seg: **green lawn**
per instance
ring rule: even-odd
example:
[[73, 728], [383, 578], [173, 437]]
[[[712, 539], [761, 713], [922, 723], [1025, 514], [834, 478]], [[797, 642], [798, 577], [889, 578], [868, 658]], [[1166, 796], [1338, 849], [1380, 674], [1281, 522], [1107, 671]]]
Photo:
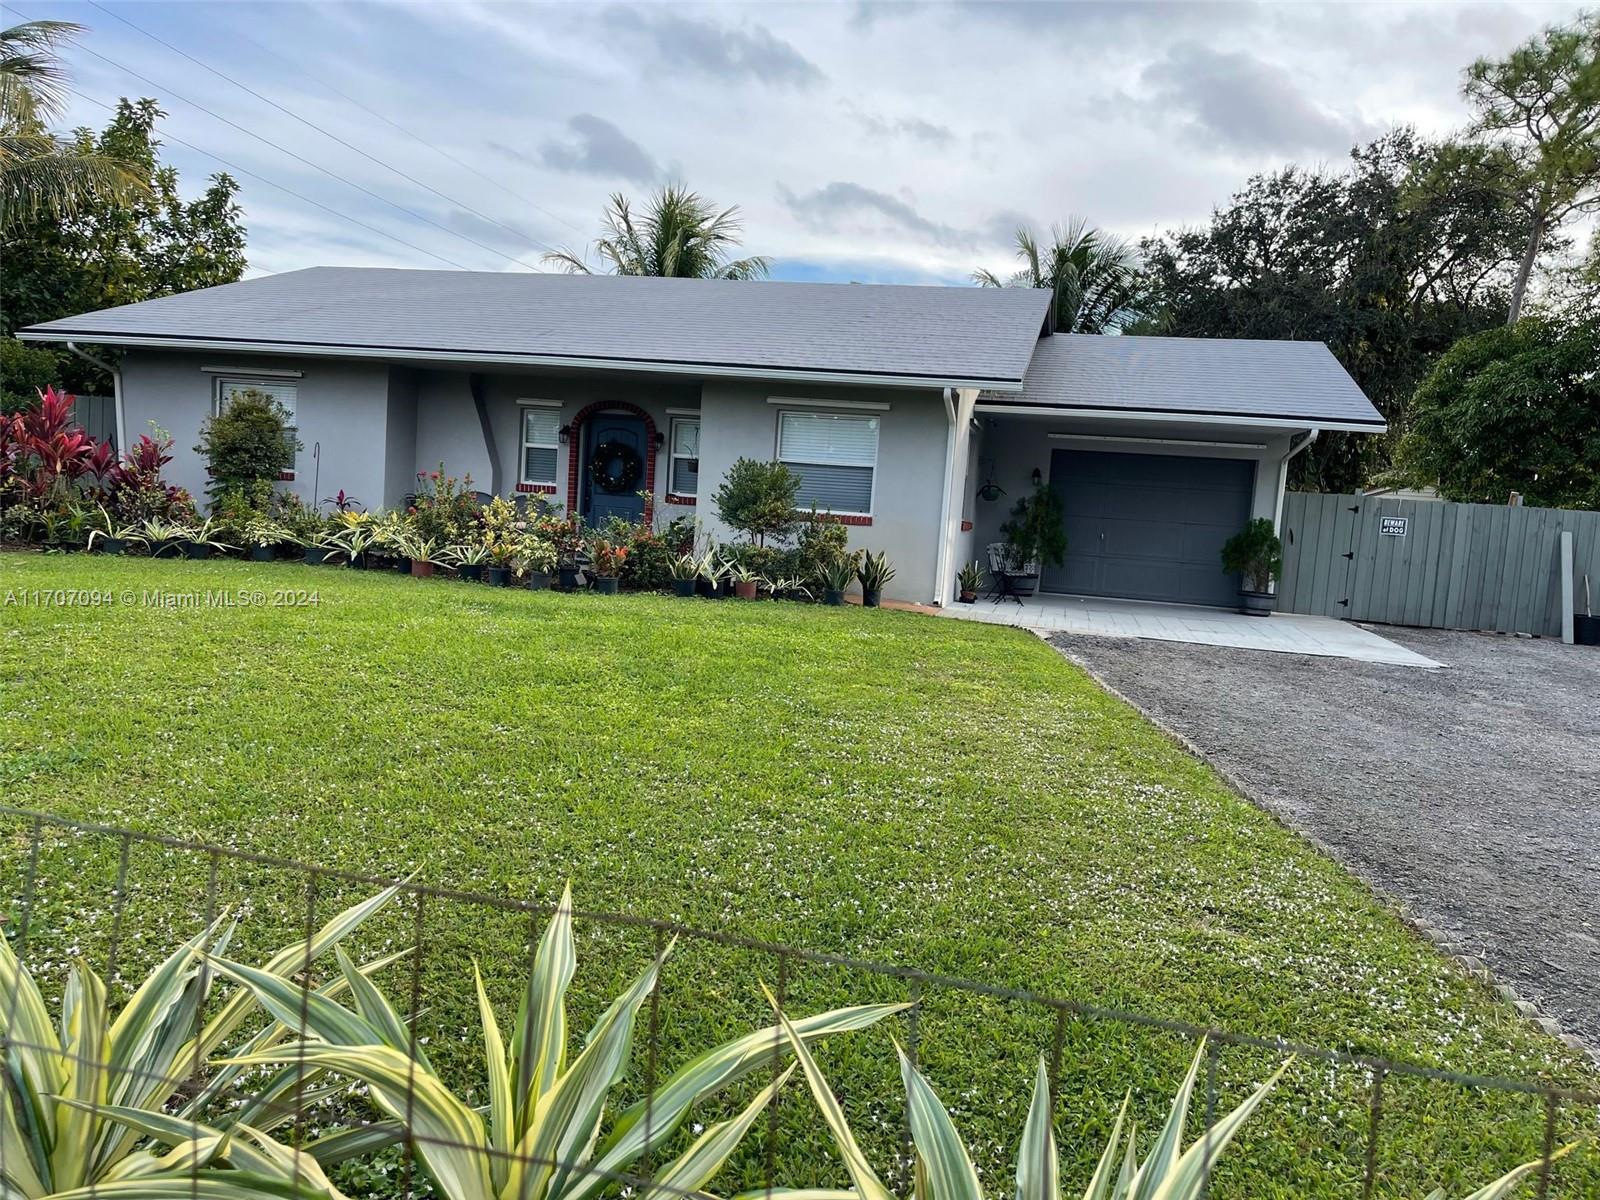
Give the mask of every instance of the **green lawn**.
[[[570, 878], [579, 908], [659, 917], [1171, 1018], [1478, 1072], [1595, 1086], [1597, 1077], [1450, 968], [1352, 878], [1251, 805], [1040, 641], [1014, 631], [893, 612], [645, 597], [560, 596], [286, 564], [193, 563], [0, 553], [0, 790], [8, 803], [387, 876], [418, 869], [429, 884], [549, 901]], [[1052, 1019], [1025, 1007], [932, 990], [916, 1025], [921, 1054], [998, 1196], [1006, 1191], [1035, 1058], [1052, 1044]], [[1224, 1160], [1217, 1196], [1358, 1196], [1366, 1143], [1361, 1073], [1302, 1062]], [[1437, 1182], [1463, 1189], [1539, 1152], [1543, 1118], [1537, 1101], [1390, 1079], [1386, 1090], [1380, 1195], [1420, 1196]], [[1066, 1027], [1059, 1117], [1068, 1179], [1078, 1190], [1126, 1086], [1146, 1127], [1175, 1087], [1193, 1047], [1170, 1035], [1076, 1020]], [[475, 955], [507, 1008], [525, 957], [526, 920], [438, 901], [426, 907], [422, 985], [433, 1054], [470, 1085], [479, 1053], [468, 962]], [[684, 941], [668, 965], [659, 1006], [663, 1069], [761, 1017], [760, 979], [775, 980], [775, 962], [752, 952]], [[54, 833], [43, 851], [29, 958], [55, 980], [70, 952], [104, 955], [118, 847], [106, 838]], [[206, 905], [206, 862], [190, 854], [135, 846], [118, 964], [131, 971], [191, 932]], [[901, 1122], [888, 1033], [884, 1027], [829, 1044], [821, 1058], [883, 1163]], [[24, 593], [61, 588], [131, 592], [299, 588], [317, 593], [310, 608], [41, 607]], [[304, 924], [305, 880], [266, 867], [223, 863], [221, 899], [245, 906], [257, 947]], [[645, 961], [647, 935], [583, 926], [577, 975], [587, 1013]], [[809, 965], [790, 974], [788, 995], [798, 1009], [906, 995], [899, 981]], [[785, 1182], [834, 1180], [799, 1088], [787, 1094], [777, 1143]], [[1600, 1195], [1600, 1153], [1586, 1152], [1559, 1165], [1551, 1196]], [[1268, 1070], [1273, 1056], [1229, 1050], [1221, 1062], [1224, 1103]], [[5, 893], [13, 908], [21, 888], [25, 824], [6, 820]], [[752, 1148], [720, 1183], [728, 1190], [760, 1179], [763, 1154]], [[362, 944], [409, 939], [411, 914], [396, 913]], [[1595, 1125], [1594, 1111], [1561, 1114], [1561, 1137]], [[357, 892], [319, 884], [319, 912]], [[407, 972], [393, 970], [385, 986], [403, 995]]]

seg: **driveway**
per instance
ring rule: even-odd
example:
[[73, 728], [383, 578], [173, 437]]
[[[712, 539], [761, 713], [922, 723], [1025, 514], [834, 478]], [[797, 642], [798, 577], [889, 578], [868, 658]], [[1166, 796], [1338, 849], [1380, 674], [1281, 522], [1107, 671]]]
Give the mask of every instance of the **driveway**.
[[1339, 659], [1093, 636], [1056, 635], [1052, 643], [1196, 745], [1261, 803], [1325, 846], [1360, 875], [1442, 929], [1565, 1028], [1600, 1048], [1600, 650], [1496, 635], [1384, 627], [1384, 636], [1449, 669], [1425, 670]]

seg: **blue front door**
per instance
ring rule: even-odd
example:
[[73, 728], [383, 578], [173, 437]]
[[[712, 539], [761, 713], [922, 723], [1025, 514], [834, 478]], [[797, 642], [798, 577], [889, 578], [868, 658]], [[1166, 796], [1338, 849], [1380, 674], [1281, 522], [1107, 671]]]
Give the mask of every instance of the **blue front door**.
[[643, 517], [644, 504], [638, 493], [645, 488], [647, 457], [655, 448], [647, 445], [644, 421], [637, 416], [603, 414], [592, 419], [586, 426], [581, 464], [581, 515], [590, 526], [600, 526], [613, 516], [634, 523]]

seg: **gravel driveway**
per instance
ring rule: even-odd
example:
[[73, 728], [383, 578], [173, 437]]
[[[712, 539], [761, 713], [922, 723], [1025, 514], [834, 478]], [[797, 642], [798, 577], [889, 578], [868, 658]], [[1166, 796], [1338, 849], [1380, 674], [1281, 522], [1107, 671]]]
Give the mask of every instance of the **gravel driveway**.
[[1437, 671], [1164, 642], [1061, 635], [1051, 642], [1198, 746], [1261, 803], [1327, 847], [1356, 872], [1437, 925], [1565, 1028], [1600, 1048], [1600, 650], [1494, 635], [1382, 628], [1381, 634], [1449, 666]]

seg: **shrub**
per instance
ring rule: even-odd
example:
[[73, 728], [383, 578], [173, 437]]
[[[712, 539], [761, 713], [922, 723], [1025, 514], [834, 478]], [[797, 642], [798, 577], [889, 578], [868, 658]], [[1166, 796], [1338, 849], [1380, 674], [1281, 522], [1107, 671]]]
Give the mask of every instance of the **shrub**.
[[408, 511], [414, 519], [419, 534], [439, 544], [460, 544], [474, 540], [482, 530], [482, 508], [473, 492], [471, 475], [458, 478], [446, 475], [442, 461], [436, 471], [417, 473], [418, 491], [411, 499]]
[[106, 473], [105, 488], [108, 508], [120, 521], [131, 522], [150, 520], [189, 520], [194, 514], [194, 505], [186, 490], [164, 483], [161, 469], [171, 461], [172, 439], [158, 426], [151, 423], [151, 434], [141, 434], [137, 442], [125, 452], [121, 460]]
[[839, 522], [821, 515], [814, 508], [800, 524], [791, 575], [808, 587], [819, 586], [825, 571], [837, 560], [847, 554], [849, 534], [848, 528]]
[[1001, 532], [1007, 539], [1009, 564], [1013, 570], [1022, 570], [1033, 564], [1044, 566], [1059, 566], [1063, 562], [1067, 547], [1064, 525], [1064, 512], [1061, 498], [1048, 484], [1039, 483], [1030, 496], [1020, 498], [1012, 509], [1010, 519], [1001, 525]]
[[39, 396], [37, 404], [0, 420], [0, 497], [11, 502], [22, 500], [39, 505], [60, 505], [75, 495], [81, 483], [96, 481], [114, 466], [115, 454], [109, 443], [99, 441], [73, 422], [74, 396], [47, 387]]
[[46, 348], [30, 346], [14, 338], [0, 338], [0, 416], [35, 407], [38, 396], [57, 382], [60, 372], [55, 353]]
[[769, 537], [781, 540], [793, 532], [796, 522], [796, 508], [800, 479], [782, 463], [740, 458], [730, 468], [713, 497], [719, 518], [727, 525], [743, 533], [756, 544], [763, 545]]
[[1283, 566], [1282, 545], [1273, 528], [1272, 522], [1266, 518], [1254, 518], [1239, 532], [1228, 539], [1221, 551], [1222, 568], [1225, 572], [1241, 574], [1255, 592], [1267, 592], [1272, 582], [1278, 578]]
[[293, 466], [296, 452], [301, 448], [285, 410], [267, 394], [253, 389], [238, 393], [220, 413], [210, 417], [203, 423], [195, 451], [206, 458], [212, 479], [207, 492], [214, 499], [233, 489], [247, 489], [259, 482], [274, 482]]

